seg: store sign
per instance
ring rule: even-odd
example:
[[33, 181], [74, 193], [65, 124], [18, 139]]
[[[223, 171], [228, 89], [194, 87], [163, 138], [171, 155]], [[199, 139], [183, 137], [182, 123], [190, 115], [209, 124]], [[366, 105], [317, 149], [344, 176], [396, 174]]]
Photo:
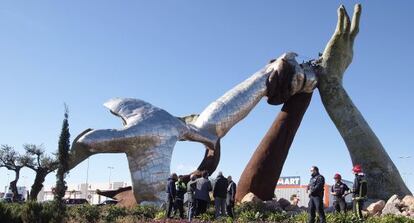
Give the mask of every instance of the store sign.
[[291, 185], [300, 186], [300, 176], [291, 176], [289, 177], [280, 177], [278, 181], [277, 185]]

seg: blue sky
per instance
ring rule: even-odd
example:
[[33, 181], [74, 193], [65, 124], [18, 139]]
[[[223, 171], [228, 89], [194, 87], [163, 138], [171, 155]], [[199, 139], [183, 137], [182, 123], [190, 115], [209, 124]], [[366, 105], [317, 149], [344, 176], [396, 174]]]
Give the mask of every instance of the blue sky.
[[[0, 16], [0, 144], [9, 144], [21, 151], [24, 143], [43, 144], [49, 153], [56, 151], [63, 115], [63, 102], [68, 103], [70, 111], [70, 127], [72, 139], [86, 128], [121, 128], [121, 120], [110, 114], [101, 104], [113, 97], [132, 97], [145, 100], [178, 116], [201, 112], [208, 104], [259, 69], [271, 59], [286, 51], [294, 51], [300, 54], [299, 61], [313, 58], [323, 50], [336, 25], [336, 9], [342, 2], [332, 1], [153, 1], [1, 1]], [[379, 138], [411, 188], [414, 192], [413, 160], [414, 105], [412, 86], [414, 74], [411, 68], [414, 36], [412, 1], [372, 1], [362, 3], [363, 9], [360, 32], [354, 47], [354, 60], [345, 75], [344, 84], [349, 94]], [[327, 114], [316, 91], [294, 141], [282, 174], [302, 176], [302, 183], [307, 183], [310, 165], [318, 165], [329, 183], [336, 172], [342, 173], [347, 180], [353, 178], [350, 170], [352, 166], [345, 144]], [[232, 129], [222, 141], [222, 156], [219, 168], [226, 175], [230, 174], [237, 180], [262, 137], [282, 107], [269, 105], [263, 100], [248, 117]], [[90, 158], [89, 182], [108, 182], [109, 166], [113, 166], [111, 181], [130, 181], [126, 158], [123, 154], [95, 155]], [[186, 173], [198, 165], [204, 153], [203, 145], [179, 141], [174, 151], [171, 170]], [[86, 182], [86, 161], [70, 172], [68, 183]], [[20, 183], [32, 185], [34, 173], [24, 169]], [[7, 184], [7, 172], [3, 167], [0, 171], [0, 187]], [[352, 14], [354, 1], [345, 1], [348, 12]], [[52, 173], [45, 184], [53, 184], [55, 179]], [[401, 160], [399, 156], [412, 156]]]

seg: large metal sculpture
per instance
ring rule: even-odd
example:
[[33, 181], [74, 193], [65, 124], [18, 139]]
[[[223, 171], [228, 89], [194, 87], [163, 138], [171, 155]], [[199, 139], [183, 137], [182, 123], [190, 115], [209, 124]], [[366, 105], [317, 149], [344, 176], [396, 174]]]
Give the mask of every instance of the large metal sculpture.
[[[317, 79], [312, 66], [308, 63], [299, 65], [295, 60], [295, 53], [287, 53], [268, 64], [262, 69], [212, 103], [199, 115], [178, 118], [161, 109], [141, 100], [135, 99], [113, 99], [104, 104], [113, 114], [121, 118], [124, 125], [123, 129], [86, 130], [75, 139], [71, 151], [70, 169], [74, 167], [91, 155], [99, 153], [125, 153], [129, 163], [135, 199], [138, 203], [151, 202], [157, 203], [164, 201], [166, 180], [170, 172], [170, 163], [173, 149], [177, 141], [193, 141], [203, 143], [207, 149], [203, 161], [195, 172], [206, 170], [212, 173], [217, 167], [220, 157], [220, 140], [231, 128], [245, 117], [263, 97], [267, 96], [269, 104], [284, 104], [282, 110], [254, 154], [241, 177], [238, 195], [239, 200], [248, 192], [253, 192], [265, 201], [273, 196], [273, 189], [279, 176], [296, 132], [310, 101], [312, 91], [316, 85]], [[352, 24], [343, 6], [338, 9], [338, 20], [337, 27], [322, 56], [317, 62], [320, 81], [318, 88], [325, 108], [341, 134], [349, 150], [353, 163], [363, 164], [370, 186], [369, 197], [385, 199], [394, 194], [411, 194], [399, 175], [398, 171], [379, 141], [347, 94], [342, 85], [343, 74], [351, 62], [353, 55], [353, 44], [359, 29], [361, 6], [356, 4]]]
[[353, 47], [354, 41], [359, 30], [359, 23], [361, 11], [361, 7], [359, 4], [355, 6], [353, 18], [351, 22], [345, 9], [342, 5], [338, 10], [338, 20], [336, 29], [332, 37], [328, 43], [323, 53], [320, 63], [321, 68], [320, 75], [320, 80], [318, 88], [325, 108], [344, 140], [348, 148], [353, 164], [361, 164], [365, 171], [370, 188], [368, 194], [369, 198], [387, 199], [394, 194], [402, 195], [411, 194], [401, 177], [398, 170], [383, 147], [381, 143], [351, 99], [344, 88], [342, 82], [344, 72], [352, 61], [353, 55]]
[[[112, 113], [122, 119], [124, 127], [120, 129], [87, 130], [82, 133], [74, 140], [71, 152], [70, 168], [74, 167], [89, 156], [99, 153], [126, 153], [131, 174], [134, 195], [138, 203], [154, 202], [156, 203], [164, 201], [166, 180], [170, 172], [170, 163], [173, 149], [177, 141], [182, 140], [201, 142], [214, 153], [214, 149], [219, 145], [219, 141], [232, 127], [246, 116], [264, 96], [269, 96], [269, 100], [275, 104], [285, 102], [291, 96], [301, 92], [311, 92], [316, 86], [316, 76], [308, 64], [299, 65], [295, 59], [296, 53], [287, 53], [267, 65], [262, 69], [212, 103], [198, 116], [192, 116], [185, 118], [178, 118], [161, 109], [141, 100], [135, 99], [113, 99], [104, 104]], [[287, 63], [293, 67], [292, 72], [288, 73], [283, 69]], [[268, 89], [270, 82], [274, 89]]]

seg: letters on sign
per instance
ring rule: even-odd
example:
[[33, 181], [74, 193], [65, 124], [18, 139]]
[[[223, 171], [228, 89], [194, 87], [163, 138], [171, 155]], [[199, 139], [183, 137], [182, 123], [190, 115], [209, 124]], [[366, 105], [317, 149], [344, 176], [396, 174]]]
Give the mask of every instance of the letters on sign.
[[291, 176], [289, 177], [280, 177], [278, 181], [277, 185], [295, 185], [299, 186], [300, 184], [300, 177], [298, 176]]

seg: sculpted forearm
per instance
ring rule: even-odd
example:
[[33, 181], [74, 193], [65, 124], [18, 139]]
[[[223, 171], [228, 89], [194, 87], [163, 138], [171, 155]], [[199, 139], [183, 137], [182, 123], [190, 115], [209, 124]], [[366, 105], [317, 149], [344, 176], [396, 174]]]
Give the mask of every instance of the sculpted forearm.
[[321, 98], [326, 110], [340, 133], [348, 148], [353, 164], [360, 164], [365, 169], [365, 173], [370, 186], [368, 193], [368, 197], [376, 199], [388, 199], [392, 194], [404, 195], [410, 193], [393, 162], [390, 158], [377, 137], [364, 118], [352, 101], [344, 88], [342, 82], [344, 73], [352, 61], [354, 40], [359, 30], [359, 23], [361, 12], [361, 6], [357, 4], [351, 21], [343, 5], [338, 10], [338, 21], [336, 29], [333, 35], [327, 45], [319, 62], [319, 90]]
[[348, 95], [345, 89], [339, 83], [333, 87], [319, 89], [322, 101], [332, 121], [333, 121], [348, 147], [353, 162], [356, 163], [367, 162], [361, 159], [361, 156], [357, 156], [357, 154], [362, 154], [370, 151], [372, 157], [383, 153], [388, 157], [378, 139]]

